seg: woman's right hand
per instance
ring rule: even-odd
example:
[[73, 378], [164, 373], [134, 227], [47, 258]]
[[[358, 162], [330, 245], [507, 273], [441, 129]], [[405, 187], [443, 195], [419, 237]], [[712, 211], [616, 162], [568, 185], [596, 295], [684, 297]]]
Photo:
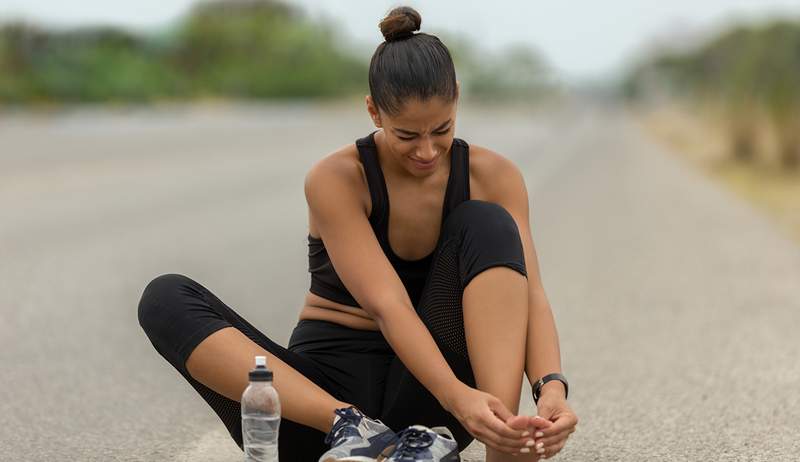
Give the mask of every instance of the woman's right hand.
[[518, 454], [521, 448], [527, 447], [526, 442], [532, 439], [532, 435], [523, 436], [526, 431], [512, 428], [506, 423], [513, 415], [498, 398], [490, 394], [463, 384], [450, 395], [447, 403], [443, 403], [445, 408], [458, 419], [462, 426], [474, 437], [486, 445], [500, 451], [511, 454]]

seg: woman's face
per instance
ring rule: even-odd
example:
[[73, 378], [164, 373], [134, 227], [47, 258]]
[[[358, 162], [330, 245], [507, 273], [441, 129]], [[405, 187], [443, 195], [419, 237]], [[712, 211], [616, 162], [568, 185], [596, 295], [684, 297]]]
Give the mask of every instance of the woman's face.
[[384, 145], [395, 162], [395, 169], [419, 178], [430, 176], [439, 169], [451, 146], [454, 136], [457, 101], [447, 102], [439, 97], [433, 97], [425, 101], [413, 99], [407, 101], [399, 114], [392, 116], [376, 108], [372, 102], [371, 97], [367, 96], [368, 109], [377, 127], [383, 128], [384, 138]]

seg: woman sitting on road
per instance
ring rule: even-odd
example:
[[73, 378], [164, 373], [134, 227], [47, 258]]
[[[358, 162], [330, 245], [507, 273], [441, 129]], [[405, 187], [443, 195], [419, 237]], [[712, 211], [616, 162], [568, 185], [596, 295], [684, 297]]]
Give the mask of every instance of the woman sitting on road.
[[[139, 322], [158, 352], [178, 370], [217, 413], [238, 445], [242, 447], [240, 402], [255, 355], [266, 355], [283, 408], [278, 447], [281, 462], [399, 460], [455, 461], [474, 437], [487, 445], [487, 462], [531, 461], [557, 454], [579, 421], [567, 403], [567, 381], [561, 373], [557, 330], [540, 278], [536, 254], [529, 227], [528, 197], [521, 172], [510, 160], [490, 150], [454, 137], [459, 86], [449, 51], [435, 36], [419, 32], [421, 16], [408, 6], [394, 9], [379, 25], [386, 39], [376, 50], [370, 63], [367, 108], [377, 130], [319, 160], [306, 175], [305, 191], [309, 209], [309, 268], [312, 283], [287, 348], [277, 345], [197, 282], [176, 273], [159, 276], [146, 287], [139, 305]], [[517, 415], [523, 374], [532, 382], [539, 416]]]

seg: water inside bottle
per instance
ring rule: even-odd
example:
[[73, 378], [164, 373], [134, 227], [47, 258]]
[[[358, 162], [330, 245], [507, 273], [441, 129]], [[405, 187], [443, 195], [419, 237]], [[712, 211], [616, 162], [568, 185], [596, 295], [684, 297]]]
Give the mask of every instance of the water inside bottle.
[[242, 424], [245, 456], [245, 461], [250, 462], [273, 462], [278, 460], [278, 455], [277, 448], [280, 417], [250, 416], [244, 415]]

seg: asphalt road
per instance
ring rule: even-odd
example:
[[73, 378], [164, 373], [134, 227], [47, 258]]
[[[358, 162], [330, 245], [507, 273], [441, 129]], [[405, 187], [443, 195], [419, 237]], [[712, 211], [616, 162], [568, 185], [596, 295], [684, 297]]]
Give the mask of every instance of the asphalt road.
[[[286, 105], [186, 108], [128, 111], [86, 109], [42, 115], [0, 114], [0, 433], [0, 460], [239, 461], [242, 455], [212, 411], [176, 371], [156, 353], [137, 323], [136, 305], [144, 285], [160, 273], [178, 272], [194, 277], [272, 338], [285, 345], [308, 286], [305, 206], [301, 180], [313, 161], [373, 129], [360, 103], [349, 106]], [[532, 226], [544, 281], [558, 325], [565, 373], [571, 381], [570, 401], [582, 421], [558, 459], [566, 461], [707, 461], [797, 461], [800, 443], [800, 246], [784, 237], [767, 218], [660, 149], [622, 111], [596, 106], [573, 105], [534, 111], [460, 108], [457, 135], [471, 143], [487, 146], [515, 160], [525, 172], [531, 201]], [[464, 460], [477, 460], [481, 446], [473, 445]], [[524, 411], [533, 412], [528, 389], [523, 390]]]

